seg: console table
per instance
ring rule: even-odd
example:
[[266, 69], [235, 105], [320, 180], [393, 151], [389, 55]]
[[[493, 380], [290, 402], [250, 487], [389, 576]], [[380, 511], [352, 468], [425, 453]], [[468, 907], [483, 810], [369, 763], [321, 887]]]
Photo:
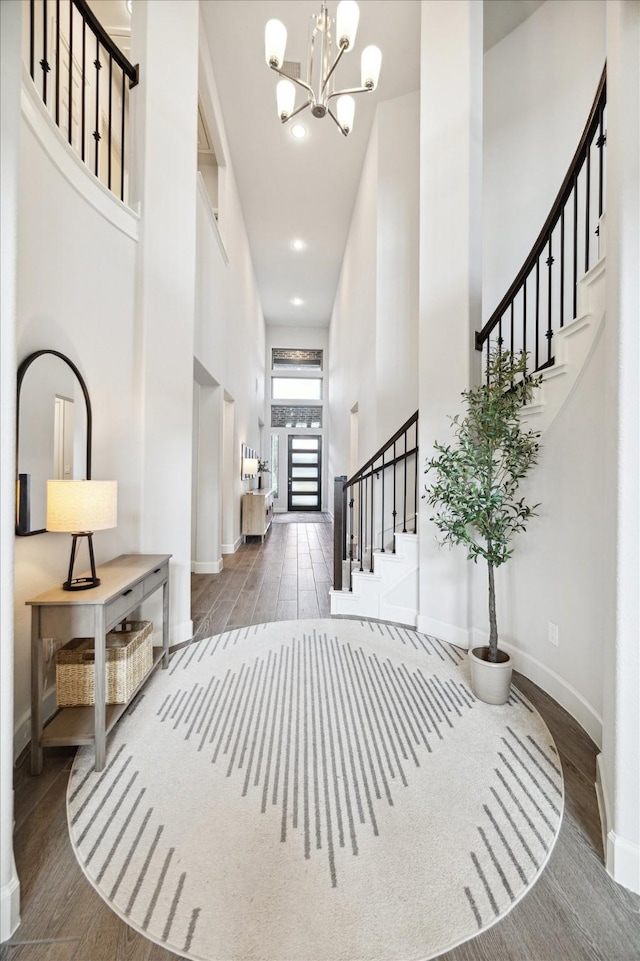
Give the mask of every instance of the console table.
[[[106, 753], [106, 737], [129, 704], [106, 705], [105, 650], [107, 632], [137, 609], [143, 601], [162, 587], [163, 603], [162, 646], [153, 650], [153, 670], [162, 659], [162, 667], [167, 669], [169, 661], [169, 561], [171, 554], [124, 554], [99, 567], [96, 572], [101, 582], [97, 587], [73, 593], [57, 587], [27, 601], [32, 613], [31, 653], [31, 774], [40, 774], [43, 766], [43, 747], [93, 744], [95, 751], [95, 771], [104, 769]], [[76, 636], [93, 636], [95, 640], [95, 705], [91, 707], [72, 707], [59, 710], [47, 724], [43, 724], [44, 673], [43, 665], [42, 644], [44, 638], [67, 641]], [[132, 700], [147, 680], [149, 674], [140, 683], [132, 695]]]
[[263, 544], [265, 535], [271, 524], [273, 516], [273, 490], [263, 490], [259, 489], [245, 493], [242, 498], [242, 533], [246, 540], [246, 536], [260, 536]]

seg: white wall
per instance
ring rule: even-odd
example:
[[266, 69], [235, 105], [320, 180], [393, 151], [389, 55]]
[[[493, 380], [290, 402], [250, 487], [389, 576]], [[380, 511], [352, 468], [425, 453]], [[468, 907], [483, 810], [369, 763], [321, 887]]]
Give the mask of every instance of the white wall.
[[417, 92], [378, 105], [359, 185], [330, 326], [330, 477], [350, 472], [350, 412], [357, 403], [359, 413], [358, 464], [362, 464], [417, 409], [418, 395], [417, 337], [418, 263], [419, 98]]
[[0, 464], [0, 944], [9, 939], [19, 924], [19, 905], [20, 887], [13, 856], [13, 743], [14, 673], [14, 530], [16, 375], [17, 259], [18, 252], [17, 227], [19, 193], [20, 57], [21, 4], [16, 0], [0, 3], [0, 189], [2, 200], [2, 216], [0, 220], [0, 367], [0, 427], [2, 442], [2, 456]]
[[[220, 562], [223, 542], [226, 550], [238, 545], [240, 537], [240, 497], [249, 487], [241, 479], [241, 445], [245, 444], [256, 450], [259, 446], [259, 423], [264, 417], [265, 389], [265, 329], [243, 215], [225, 133], [214, 72], [204, 30], [200, 29], [200, 91], [204, 106], [215, 115], [206, 117], [216, 140], [216, 155], [220, 163], [218, 183], [220, 212], [219, 225], [214, 222], [206, 190], [198, 190], [196, 230], [196, 288], [194, 356], [211, 384], [219, 385], [228, 402], [233, 401], [233, 437], [226, 442], [232, 462], [229, 478], [231, 488], [226, 498], [218, 487], [210, 495], [224, 504], [225, 516], [214, 553], [219, 552], [215, 557], [199, 558], [201, 562]], [[215, 433], [220, 426], [217, 420], [200, 439], [200, 444], [215, 443]], [[212, 513], [212, 505], [203, 505], [201, 489], [199, 496], [199, 512]], [[210, 397], [210, 402], [222, 409], [220, 401]]]
[[[95, 547], [97, 564], [126, 550], [140, 550], [140, 426], [134, 401], [137, 391], [139, 358], [133, 335], [137, 217], [125, 212], [131, 232], [125, 233], [104, 217], [95, 206], [106, 203], [122, 215], [121, 205], [91, 180], [74, 155], [64, 172], [51, 161], [51, 151], [60, 144], [59, 134], [48, 125], [38, 128], [41, 140], [26, 118], [25, 108], [32, 107], [30, 79], [23, 88], [23, 115], [20, 145], [20, 179], [18, 245], [18, 361], [36, 349], [53, 348], [67, 355], [79, 367], [87, 385], [93, 409], [93, 479], [117, 479], [119, 486], [118, 528], [95, 535]], [[15, 540], [15, 721], [18, 728], [16, 750], [24, 745], [30, 708], [30, 616], [24, 600], [62, 581], [69, 565], [70, 537], [65, 534], [44, 534]], [[88, 182], [93, 189], [94, 204], [79, 192], [76, 185]]]
[[483, 321], [490, 316], [525, 260], [549, 212], [576, 149], [591, 107], [605, 61], [605, 0], [547, 0], [530, 17], [484, 55], [483, 224]]

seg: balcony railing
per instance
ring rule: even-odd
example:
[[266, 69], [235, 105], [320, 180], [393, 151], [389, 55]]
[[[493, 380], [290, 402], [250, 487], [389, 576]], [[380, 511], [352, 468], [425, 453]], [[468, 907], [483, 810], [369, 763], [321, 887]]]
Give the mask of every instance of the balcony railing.
[[580, 278], [595, 264], [599, 221], [605, 208], [606, 72], [605, 66], [591, 111], [578, 147], [552, 208], [532, 249], [515, 279], [483, 328], [476, 336], [476, 350], [483, 351], [487, 361], [494, 347], [515, 352], [522, 350], [529, 353], [532, 362], [530, 372], [542, 370], [554, 364], [553, 337], [563, 327], [567, 319], [575, 319], [577, 310], [577, 288]]
[[26, 56], [31, 77], [53, 119], [69, 143], [98, 178], [124, 202], [127, 194], [127, 128], [129, 109], [129, 90], [138, 83], [138, 67], [132, 65], [106, 32], [85, 0], [28, 0], [28, 14], [25, 34]]

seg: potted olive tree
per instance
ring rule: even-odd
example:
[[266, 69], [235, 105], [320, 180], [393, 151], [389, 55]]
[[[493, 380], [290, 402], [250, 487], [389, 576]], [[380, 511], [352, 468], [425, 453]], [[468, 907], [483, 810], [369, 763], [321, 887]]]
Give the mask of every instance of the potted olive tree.
[[523, 531], [539, 505], [528, 506], [518, 494], [520, 482], [537, 460], [539, 432], [523, 429], [518, 413], [529, 402], [542, 379], [527, 374], [527, 354], [494, 349], [489, 356], [486, 382], [462, 393], [467, 414], [451, 417], [455, 439], [451, 445], [434, 444], [435, 454], [427, 463], [425, 472], [433, 477], [432, 483], [425, 488], [427, 502], [437, 509], [432, 519], [442, 535], [441, 544], [465, 546], [468, 560], [485, 559], [488, 571], [489, 645], [475, 648], [469, 652], [473, 691], [479, 698], [490, 703], [505, 703], [509, 696], [512, 668], [509, 655], [498, 648], [494, 572], [513, 554], [512, 539], [517, 532]]

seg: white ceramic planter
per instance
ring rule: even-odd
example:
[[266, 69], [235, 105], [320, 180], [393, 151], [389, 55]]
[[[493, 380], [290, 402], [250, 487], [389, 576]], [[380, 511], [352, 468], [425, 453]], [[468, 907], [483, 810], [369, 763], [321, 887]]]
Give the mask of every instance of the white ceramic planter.
[[471, 684], [473, 692], [480, 700], [490, 704], [505, 704], [509, 697], [512, 673], [512, 664], [510, 656], [503, 651], [498, 650], [499, 661], [495, 663], [488, 660], [489, 647], [478, 647], [468, 651], [471, 674]]

